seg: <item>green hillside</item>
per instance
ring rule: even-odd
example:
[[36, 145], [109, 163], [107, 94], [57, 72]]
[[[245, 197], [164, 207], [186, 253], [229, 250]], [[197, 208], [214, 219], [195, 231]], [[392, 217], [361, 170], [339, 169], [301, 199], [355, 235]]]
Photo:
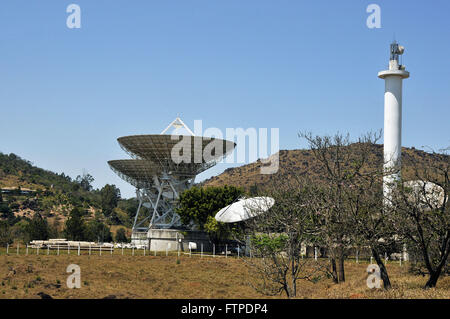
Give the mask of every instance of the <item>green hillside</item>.
[[80, 211], [83, 221], [87, 225], [96, 223], [96, 227], [103, 225], [114, 233], [120, 227], [129, 229], [137, 205], [136, 200], [124, 200], [120, 198], [120, 191], [113, 185], [107, 185], [99, 190], [92, 187], [93, 177], [86, 173], [73, 179], [63, 173], [59, 174], [36, 167], [30, 162], [14, 154], [0, 154], [0, 243], [4, 237], [25, 239], [29, 239], [29, 232], [26, 228], [34, 219], [47, 225], [48, 237], [65, 236], [65, 224], [74, 208]]

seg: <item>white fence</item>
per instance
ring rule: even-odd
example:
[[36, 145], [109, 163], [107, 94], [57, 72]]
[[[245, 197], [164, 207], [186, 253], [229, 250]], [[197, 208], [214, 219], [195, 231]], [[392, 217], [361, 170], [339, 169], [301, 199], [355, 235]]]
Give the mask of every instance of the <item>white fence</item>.
[[6, 245], [4, 249], [0, 249], [0, 255], [79, 255], [100, 255], [145, 256], [171, 256], [175, 255], [179, 256], [184, 255], [192, 256], [225, 258], [234, 257], [239, 258], [243, 257], [245, 249], [238, 245], [213, 245], [212, 251], [204, 251], [203, 244], [197, 245], [190, 243], [188, 251], [181, 250], [181, 244], [175, 252], [168, 246], [165, 251], [150, 251], [145, 247], [135, 247], [128, 244], [106, 244], [74, 242], [54, 243], [45, 243], [41, 241], [34, 241], [27, 245], [22, 244]]

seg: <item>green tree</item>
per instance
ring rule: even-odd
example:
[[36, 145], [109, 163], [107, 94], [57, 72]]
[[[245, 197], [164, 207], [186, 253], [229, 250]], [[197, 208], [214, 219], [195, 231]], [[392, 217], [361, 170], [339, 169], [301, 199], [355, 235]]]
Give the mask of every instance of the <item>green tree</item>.
[[6, 220], [10, 226], [11, 225], [14, 224], [15, 220], [15, 218], [14, 214], [8, 204], [9, 203], [4, 203], [0, 202], [0, 216], [1, 218]]
[[101, 202], [101, 206], [103, 214], [108, 217], [109, 216], [113, 213], [114, 208], [116, 208], [120, 199], [121, 196], [120, 191], [115, 185], [106, 184], [100, 191]]
[[216, 221], [214, 217], [217, 212], [226, 206], [231, 204], [244, 194], [243, 189], [232, 186], [224, 186], [222, 187], [208, 187], [204, 188], [198, 187], [194, 187], [182, 193], [180, 197], [179, 206], [176, 211], [180, 217], [183, 224], [187, 226], [194, 226], [209, 233], [211, 239], [215, 242], [221, 239], [226, 239], [235, 230], [232, 226], [222, 223]]
[[5, 246], [7, 244], [12, 244], [11, 235], [10, 227], [6, 221], [0, 221], [0, 244], [1, 246]]
[[56, 219], [52, 224], [49, 224], [48, 230], [49, 234], [49, 238], [59, 238], [59, 232], [58, 227], [59, 229], [59, 223]]
[[68, 219], [65, 224], [64, 234], [67, 239], [72, 240], [77, 240], [79, 241], [84, 240], [85, 236], [85, 225], [82, 218], [82, 214], [79, 208], [74, 208], [71, 212]]
[[89, 221], [86, 226], [85, 231], [85, 236], [86, 240], [90, 241], [105, 242], [111, 242], [112, 240], [112, 235], [109, 227], [102, 222], [101, 220], [96, 218], [96, 219]]
[[86, 191], [91, 191], [93, 187], [92, 186], [93, 181], [94, 183], [94, 178], [89, 174], [87, 172], [83, 172], [83, 174], [82, 176], [78, 175], [76, 178], [76, 182]]
[[115, 237], [115, 241], [120, 243], [124, 243], [129, 242], [129, 241], [126, 235], [126, 230], [123, 228], [119, 228], [116, 233]]
[[[128, 221], [130, 224], [132, 220], [136, 213], [139, 203], [136, 198], [133, 198], [129, 199], [121, 199], [118, 204], [118, 208], [126, 213]], [[145, 207], [142, 208], [146, 209]]]
[[17, 222], [14, 225], [10, 226], [10, 235], [12, 239], [16, 240], [20, 240], [24, 243], [28, 243], [28, 235], [26, 229], [29, 222], [30, 221], [24, 220], [26, 219], [22, 219]]
[[203, 228], [209, 235], [211, 240], [214, 242], [218, 242], [221, 240], [230, 238], [230, 234], [231, 234], [235, 232], [237, 227], [236, 226], [224, 223], [218, 222], [213, 215], [207, 217], [207, 220]]
[[205, 230], [205, 225], [208, 221], [208, 216], [213, 216], [222, 208], [234, 202], [244, 193], [242, 189], [232, 186], [224, 186], [222, 187], [208, 187], [204, 188], [200, 187], [193, 187], [185, 191], [181, 194], [178, 208], [175, 210], [180, 217], [183, 224], [185, 225], [196, 224], [201, 230]]
[[49, 226], [46, 219], [42, 218], [42, 216], [38, 213], [37, 212], [26, 226], [25, 228], [26, 236], [26, 241], [37, 240], [45, 240], [49, 238]]

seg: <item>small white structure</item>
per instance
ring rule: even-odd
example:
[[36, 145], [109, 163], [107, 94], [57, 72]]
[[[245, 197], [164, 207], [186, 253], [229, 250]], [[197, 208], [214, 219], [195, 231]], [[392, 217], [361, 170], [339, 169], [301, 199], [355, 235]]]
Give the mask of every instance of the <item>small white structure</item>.
[[435, 183], [422, 181], [423, 180], [413, 180], [411, 181], [404, 182], [404, 186], [412, 189], [412, 191], [408, 199], [413, 203], [420, 202], [422, 210], [427, 210], [440, 208], [444, 203], [445, 196], [445, 192], [443, 188]]
[[[384, 166], [386, 174], [383, 181], [383, 188], [384, 196], [388, 201], [391, 197], [391, 190], [394, 183], [400, 178], [401, 156], [401, 140], [402, 118], [402, 81], [409, 77], [409, 72], [405, 70], [405, 67], [399, 63], [399, 58], [404, 52], [404, 47], [399, 45], [394, 41], [390, 46], [390, 54], [389, 69], [378, 73], [378, 77], [385, 80], [384, 109]], [[397, 172], [392, 172], [397, 169]]]
[[114, 248], [114, 244], [110, 243], [101, 243], [81, 241], [69, 241], [66, 239], [50, 239], [48, 240], [34, 240], [30, 242], [30, 248], [39, 248], [44, 249], [42, 248], [53, 249], [63, 249], [72, 250], [70, 249], [83, 250], [97, 250], [101, 248], [105, 248], [110, 249]]
[[152, 251], [182, 251], [195, 250], [202, 245], [205, 249], [210, 250], [212, 249], [212, 245], [209, 237], [207, 233], [202, 231], [183, 230], [171, 229], [150, 229], [148, 232], [148, 237], [149, 245], [148, 249]]

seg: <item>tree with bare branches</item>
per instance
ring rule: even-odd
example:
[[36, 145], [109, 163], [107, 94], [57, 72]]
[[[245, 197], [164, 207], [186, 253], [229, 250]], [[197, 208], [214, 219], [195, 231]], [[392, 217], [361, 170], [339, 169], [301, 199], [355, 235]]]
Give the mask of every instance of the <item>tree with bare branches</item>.
[[[319, 244], [325, 244], [328, 249], [334, 282], [345, 282], [345, 274], [344, 263], [349, 247], [364, 246], [370, 249], [380, 269], [385, 289], [389, 289], [391, 286], [387, 270], [380, 255], [393, 243], [395, 237], [387, 222], [386, 214], [383, 209], [383, 192], [382, 185], [383, 173], [382, 162], [377, 163], [377, 159], [373, 157], [373, 151], [381, 135], [380, 133], [369, 133], [360, 137], [355, 143], [350, 141], [349, 135], [337, 134], [333, 136], [314, 136], [309, 133], [303, 133], [299, 135], [306, 139], [315, 158], [321, 165], [323, 179], [318, 186], [319, 196], [315, 197], [311, 211], [318, 211], [314, 224], [321, 235]], [[336, 259], [338, 261], [339, 271], [336, 275]]]
[[257, 279], [250, 283], [256, 290], [267, 295], [274, 295], [284, 293], [290, 298], [295, 297], [297, 293], [297, 280], [319, 280], [320, 263], [303, 257], [301, 253], [302, 244], [310, 241], [312, 235], [310, 226], [311, 221], [308, 211], [308, 202], [313, 195], [308, 184], [296, 179], [295, 182], [284, 183], [267, 192], [275, 201], [274, 206], [267, 212], [259, 211], [259, 207], [253, 207], [252, 212], [256, 217], [247, 220], [239, 236], [240, 240], [250, 242], [251, 252], [251, 257], [244, 260]]
[[450, 157], [445, 150], [443, 153], [433, 153], [435, 160], [429, 162], [424, 166], [414, 165], [415, 181], [401, 181], [394, 191], [391, 206], [391, 222], [396, 231], [407, 243], [412, 253], [417, 252], [429, 276], [424, 289], [435, 287], [448, 261], [450, 252], [450, 206], [448, 202], [450, 191]]

